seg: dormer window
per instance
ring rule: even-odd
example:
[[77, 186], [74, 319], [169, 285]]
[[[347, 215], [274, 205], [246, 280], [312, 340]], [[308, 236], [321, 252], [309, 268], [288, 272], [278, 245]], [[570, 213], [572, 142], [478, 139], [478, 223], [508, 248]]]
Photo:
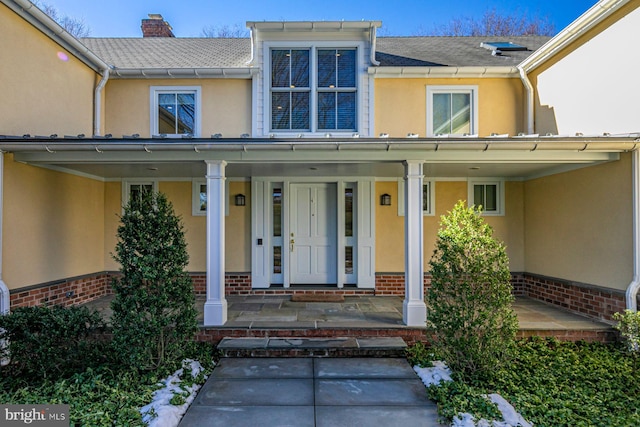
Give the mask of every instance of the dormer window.
[[294, 49], [271, 48], [270, 65], [271, 131], [301, 131], [305, 132], [336, 131], [357, 132], [357, 48], [329, 48], [313, 47]]

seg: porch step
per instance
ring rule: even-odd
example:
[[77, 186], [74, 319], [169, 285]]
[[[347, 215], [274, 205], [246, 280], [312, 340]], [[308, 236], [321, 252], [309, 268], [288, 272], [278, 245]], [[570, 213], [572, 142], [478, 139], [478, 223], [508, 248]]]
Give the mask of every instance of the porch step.
[[398, 337], [358, 338], [347, 337], [331, 338], [302, 338], [290, 337], [232, 338], [222, 338], [217, 348], [222, 352], [223, 357], [404, 357], [407, 345], [403, 339]]

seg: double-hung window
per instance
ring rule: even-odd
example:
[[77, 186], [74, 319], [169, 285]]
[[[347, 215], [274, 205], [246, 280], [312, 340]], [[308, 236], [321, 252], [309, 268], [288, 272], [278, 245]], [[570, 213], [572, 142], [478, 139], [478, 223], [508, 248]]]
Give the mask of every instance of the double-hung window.
[[169, 87], [155, 86], [151, 88], [151, 134], [171, 136], [186, 135], [199, 136], [200, 132], [200, 87]]
[[427, 86], [427, 132], [428, 136], [446, 135], [469, 135], [478, 133], [478, 127], [477, 86]]
[[273, 48], [270, 52], [270, 100], [271, 104], [270, 131], [281, 131], [314, 132], [333, 131], [357, 131], [357, 93], [356, 76], [357, 50], [353, 48], [332, 48], [311, 47], [297, 49]]

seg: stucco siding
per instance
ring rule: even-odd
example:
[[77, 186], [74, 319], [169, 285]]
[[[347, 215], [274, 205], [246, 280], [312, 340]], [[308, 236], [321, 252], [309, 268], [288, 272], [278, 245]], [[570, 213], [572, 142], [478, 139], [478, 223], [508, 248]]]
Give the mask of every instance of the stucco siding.
[[[225, 217], [225, 247], [226, 251], [225, 268], [227, 272], [247, 272], [251, 270], [250, 253], [250, 182], [229, 182], [229, 215]], [[183, 224], [189, 257], [188, 272], [206, 272], [206, 216], [194, 216], [192, 212], [192, 181], [159, 181], [158, 190], [166, 195], [168, 199], [172, 204], [176, 214], [180, 216]], [[106, 212], [105, 231], [105, 261], [106, 269], [110, 271], [119, 271], [119, 266], [113, 259], [111, 255], [115, 250], [117, 229], [120, 223], [120, 216], [122, 212], [122, 188], [120, 182], [108, 182], [105, 187], [105, 208]], [[247, 205], [243, 207], [235, 206], [233, 202], [233, 196], [239, 193], [246, 195]]]
[[[397, 203], [398, 199], [398, 182], [381, 181], [376, 183], [376, 200], [379, 200], [381, 195], [385, 193], [392, 195], [392, 206], [381, 206], [376, 202], [376, 272], [404, 272], [404, 217], [398, 215]], [[494, 228], [494, 236], [505, 243], [510, 261], [510, 270], [515, 271], [524, 271], [524, 184], [520, 182], [505, 182], [505, 216], [484, 216], [486, 222]], [[429, 270], [428, 262], [433, 254], [440, 224], [440, 217], [447, 214], [459, 200], [467, 200], [467, 181], [435, 181], [435, 215], [423, 217], [424, 231], [424, 259], [425, 273]]]
[[531, 273], [622, 290], [626, 289], [633, 275], [632, 250], [631, 154], [623, 154], [619, 161], [546, 177], [525, 182], [525, 270]]
[[633, 40], [640, 26], [640, 9], [631, 10], [640, 6], [640, 1], [633, 0], [620, 11], [585, 35], [565, 51], [553, 58], [531, 73], [532, 80], [537, 83], [536, 132], [543, 134], [549, 132], [564, 135], [573, 135], [578, 132], [585, 134], [621, 133], [640, 132], [637, 109], [637, 101], [640, 96], [640, 80], [636, 77], [640, 66], [640, 56], [634, 53]]
[[6, 154], [5, 159], [4, 183], [3, 242], [3, 279], [11, 289], [102, 271], [104, 267], [104, 184], [99, 181], [14, 162], [12, 154]]
[[97, 75], [89, 68], [5, 6], [0, 3], [0, 38], [2, 45], [0, 52], [0, 91], [4, 100], [10, 101], [0, 103], [0, 134], [9, 135], [22, 135], [26, 133], [33, 135], [75, 135], [80, 134], [93, 135], [93, 98]]
[[142, 137], [150, 137], [150, 96], [151, 86], [199, 86], [201, 90], [201, 136], [209, 138], [212, 134], [220, 133], [225, 137], [239, 137], [244, 133], [251, 133], [251, 80], [233, 79], [161, 80], [124, 80], [112, 79], [106, 85], [105, 99], [106, 115], [105, 132], [110, 133], [117, 137], [138, 133]]
[[427, 86], [466, 86], [470, 85], [478, 87], [478, 135], [487, 136], [493, 133], [516, 135], [523, 130], [523, 93], [522, 84], [519, 79], [508, 78], [500, 79], [495, 78], [487, 79], [447, 79], [377, 78], [375, 82], [375, 135], [386, 133], [393, 137], [404, 137], [409, 133], [417, 133], [421, 136], [425, 136], [427, 132]]

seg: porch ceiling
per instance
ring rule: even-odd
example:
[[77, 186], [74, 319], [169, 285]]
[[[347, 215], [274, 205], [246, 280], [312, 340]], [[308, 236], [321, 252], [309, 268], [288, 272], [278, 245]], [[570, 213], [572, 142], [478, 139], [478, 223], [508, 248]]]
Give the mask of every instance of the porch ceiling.
[[[351, 163], [322, 163], [318, 162], [300, 163], [229, 163], [226, 168], [226, 175], [230, 178], [244, 178], [254, 176], [310, 177], [362, 177], [398, 178], [403, 176], [404, 168], [401, 162]], [[52, 163], [44, 166], [107, 180], [123, 178], [201, 178], [206, 175], [206, 165], [204, 161], [193, 161], [189, 162], [163, 162], [119, 163]], [[527, 179], [579, 168], [594, 164], [594, 162], [571, 164], [556, 162], [534, 163], [487, 163], [476, 161], [461, 163], [424, 163], [424, 177], [451, 178], [500, 177], [512, 179]]]

